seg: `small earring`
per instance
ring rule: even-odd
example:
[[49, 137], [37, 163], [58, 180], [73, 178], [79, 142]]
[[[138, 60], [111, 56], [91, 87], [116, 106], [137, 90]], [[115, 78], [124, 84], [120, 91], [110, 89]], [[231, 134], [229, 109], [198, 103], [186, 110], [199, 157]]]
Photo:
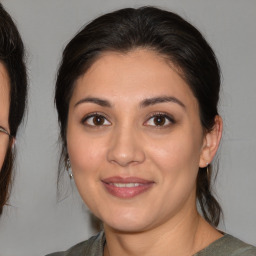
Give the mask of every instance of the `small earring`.
[[11, 141], [12, 145], [11, 147], [13, 151], [15, 147], [17, 142], [15, 138], [13, 136], [13, 140], [12, 143]]
[[207, 161], [205, 168], [206, 168], [207, 175], [208, 179], [210, 177], [209, 164]]
[[73, 177], [71, 165], [69, 158], [68, 157], [66, 164], [66, 169], [68, 173], [70, 179], [73, 179]]

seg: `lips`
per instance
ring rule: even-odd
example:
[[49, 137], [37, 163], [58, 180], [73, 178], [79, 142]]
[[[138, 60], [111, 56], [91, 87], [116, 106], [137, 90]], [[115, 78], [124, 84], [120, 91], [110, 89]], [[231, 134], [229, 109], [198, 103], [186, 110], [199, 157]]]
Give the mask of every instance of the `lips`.
[[108, 177], [110, 178], [103, 179], [102, 182], [106, 190], [112, 195], [119, 198], [126, 199], [132, 198], [144, 193], [150, 189], [154, 184], [154, 182], [152, 181], [147, 180], [135, 177], [128, 177], [124, 178], [120, 177]]

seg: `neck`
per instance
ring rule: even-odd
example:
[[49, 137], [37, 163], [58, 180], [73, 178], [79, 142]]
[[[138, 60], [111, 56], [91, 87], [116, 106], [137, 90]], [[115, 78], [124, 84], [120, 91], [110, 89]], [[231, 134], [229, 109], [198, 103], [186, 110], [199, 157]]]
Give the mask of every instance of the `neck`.
[[113, 229], [104, 224], [104, 226], [107, 242], [104, 251], [104, 256], [116, 256], [120, 255], [127, 256], [135, 256], [140, 255], [153, 256], [157, 255], [168, 256], [191, 256], [222, 236], [222, 235], [211, 226], [200, 216], [195, 208], [193, 211], [186, 211], [181, 215], [172, 219], [157, 227], [140, 232], [132, 233], [121, 232]]

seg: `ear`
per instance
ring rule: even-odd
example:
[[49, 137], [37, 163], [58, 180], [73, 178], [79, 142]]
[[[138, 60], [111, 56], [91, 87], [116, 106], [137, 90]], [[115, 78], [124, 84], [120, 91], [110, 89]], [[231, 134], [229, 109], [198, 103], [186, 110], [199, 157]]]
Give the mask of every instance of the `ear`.
[[222, 118], [218, 115], [216, 115], [215, 118], [215, 123], [213, 129], [205, 134], [199, 163], [199, 167], [203, 168], [207, 166], [210, 164], [214, 157], [218, 149], [222, 134], [223, 124]]

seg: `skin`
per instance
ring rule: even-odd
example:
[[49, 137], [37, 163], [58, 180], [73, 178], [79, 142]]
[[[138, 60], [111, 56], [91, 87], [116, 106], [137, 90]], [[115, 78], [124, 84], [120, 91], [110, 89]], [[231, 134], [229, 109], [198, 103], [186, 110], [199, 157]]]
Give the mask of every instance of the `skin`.
[[[70, 102], [67, 129], [67, 145], [73, 173], [76, 184], [82, 198], [94, 214], [103, 221], [107, 242], [104, 255], [191, 255], [222, 236], [199, 216], [196, 207], [196, 179], [199, 167], [203, 167], [212, 161], [217, 149], [221, 135], [222, 126], [221, 117], [215, 117], [216, 124], [211, 133], [204, 134], [199, 117], [199, 109], [197, 100], [186, 83], [176, 71], [172, 64], [167, 62], [164, 58], [151, 51], [143, 49], [137, 49], [125, 54], [110, 52], [104, 53], [91, 67], [86, 73], [77, 80]], [[130, 177], [137, 177], [152, 182], [152, 186], [144, 192], [131, 198], [121, 198], [110, 193], [102, 181], [112, 176], [125, 178]]]
[[[0, 62], [0, 126], [7, 130], [10, 134], [8, 119], [9, 115], [10, 95], [9, 97], [10, 92], [10, 88], [9, 77], [6, 69], [4, 65]], [[8, 139], [8, 135], [2, 132], [0, 132], [0, 168], [1, 170], [3, 164], [8, 145], [9, 140]]]

